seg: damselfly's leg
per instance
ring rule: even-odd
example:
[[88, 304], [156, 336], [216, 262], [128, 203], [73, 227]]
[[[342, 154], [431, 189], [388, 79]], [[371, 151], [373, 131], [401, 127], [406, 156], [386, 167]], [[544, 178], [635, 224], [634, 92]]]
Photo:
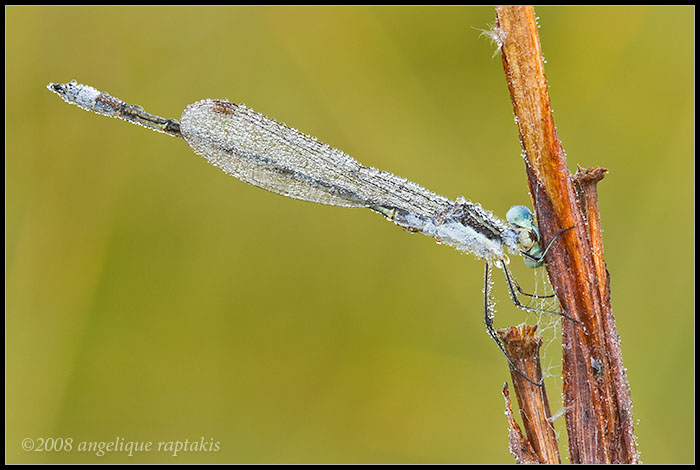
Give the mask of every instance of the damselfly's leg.
[[581, 322], [566, 314], [562, 312], [542, 309], [534, 307], [527, 306], [522, 304], [519, 300], [515, 291], [514, 286], [514, 282], [507, 266], [504, 262], [500, 262], [506, 279], [509, 292], [511, 298], [514, 304], [519, 308], [530, 311], [549, 314], [553, 315], [557, 315], [568, 319], [577, 323], [581, 323]]
[[543, 386], [543, 381], [542, 377], [538, 382], [531, 379], [522, 371], [517, 367], [512, 359], [505, 349], [493, 326], [494, 315], [490, 306], [489, 295], [491, 271], [490, 265], [487, 261], [485, 264], [484, 285], [484, 322], [488, 333], [506, 358], [509, 365], [510, 369], [514, 371], [521, 376], [528, 382], [536, 386]]
[[555, 240], [561, 235], [565, 232], [569, 230], [574, 228], [574, 225], [571, 226], [560, 230], [552, 239], [548, 244], [543, 253], [539, 256], [533, 256], [526, 252], [522, 251], [521, 250], [521, 254], [525, 257], [537, 263], [543, 263], [546, 255], [552, 246]]
[[[553, 298], [555, 294], [543, 296], [527, 293], [522, 290], [514, 276], [510, 275], [506, 265], [503, 262], [504, 272], [508, 284], [511, 297], [516, 306], [530, 310], [559, 315], [574, 320], [570, 317], [560, 312], [555, 312], [523, 306], [519, 301], [513, 290], [513, 287], [522, 295], [534, 298]], [[555, 240], [561, 235], [575, 226], [573, 226], [560, 230], [551, 240], [542, 254], [536, 257], [524, 252], [520, 252], [523, 256], [539, 264], [543, 263], [546, 255], [552, 246]]]
[[512, 280], [513, 284], [518, 293], [525, 296], [538, 299], [543, 299], [552, 298], [556, 296], [554, 294], [546, 295], [540, 295], [527, 293], [524, 291], [522, 289], [518, 283], [514, 276], [513, 275]]

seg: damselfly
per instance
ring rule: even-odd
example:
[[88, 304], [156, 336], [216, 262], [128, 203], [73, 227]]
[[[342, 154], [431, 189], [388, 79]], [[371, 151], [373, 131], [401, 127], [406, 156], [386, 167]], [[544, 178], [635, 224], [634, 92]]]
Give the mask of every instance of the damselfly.
[[252, 185], [289, 197], [322, 204], [371, 209], [409, 232], [420, 232], [461, 251], [472, 253], [485, 261], [484, 320], [488, 333], [505, 355], [512, 368], [520, 373], [505, 350], [493, 326], [493, 313], [489, 300], [490, 273], [492, 263], [503, 270], [511, 299], [521, 309], [570, 317], [562, 313], [526, 306], [519, 301], [516, 291], [525, 295], [509, 272], [507, 252], [521, 254], [529, 268], [540, 266], [555, 237], [544, 250], [531, 211], [523, 206], [513, 206], [506, 215], [507, 224], [487, 210], [461, 196], [452, 201], [404, 178], [363, 165], [342, 151], [322, 143], [315, 138], [262, 115], [242, 105], [223, 100], [206, 99], [190, 105], [184, 110], [180, 121], [159, 117], [86, 85], [72, 81], [64, 84], [49, 83], [48, 88], [66, 101], [89, 111], [134, 123], [185, 140], [196, 153], [226, 173]]

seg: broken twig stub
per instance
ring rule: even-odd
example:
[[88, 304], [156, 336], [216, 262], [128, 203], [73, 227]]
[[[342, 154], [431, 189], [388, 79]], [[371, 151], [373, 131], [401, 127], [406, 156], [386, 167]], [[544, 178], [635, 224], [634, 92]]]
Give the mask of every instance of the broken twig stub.
[[542, 343], [542, 337], [536, 333], [537, 327], [524, 324], [499, 331], [499, 335], [506, 350], [520, 372], [510, 372], [514, 387], [523, 424], [529, 445], [540, 463], [561, 463], [556, 435], [550, 419], [551, 415], [550, 408], [544, 384], [537, 386], [523, 379], [522, 373], [537, 380], [542, 380], [542, 373], [539, 353]]

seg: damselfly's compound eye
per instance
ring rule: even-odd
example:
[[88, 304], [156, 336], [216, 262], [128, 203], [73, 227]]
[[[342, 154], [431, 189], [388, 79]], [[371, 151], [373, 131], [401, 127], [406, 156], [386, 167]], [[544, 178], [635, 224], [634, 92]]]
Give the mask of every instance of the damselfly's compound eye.
[[519, 205], [513, 205], [508, 211], [506, 215], [506, 221], [510, 224], [515, 228], [524, 228], [529, 229], [535, 227], [534, 222], [534, 218], [529, 208], [525, 206]]

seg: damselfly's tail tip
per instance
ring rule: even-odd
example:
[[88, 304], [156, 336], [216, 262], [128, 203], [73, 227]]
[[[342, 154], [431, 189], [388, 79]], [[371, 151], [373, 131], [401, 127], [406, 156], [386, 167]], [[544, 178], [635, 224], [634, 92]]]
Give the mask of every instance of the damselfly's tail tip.
[[56, 94], [62, 97], [64, 97], [67, 95], [69, 86], [73, 83], [72, 82], [63, 84], [59, 83], [50, 82], [47, 86], [47, 89]]
[[67, 95], [70, 90], [74, 90], [84, 86], [78, 84], [76, 80], [72, 80], [67, 83], [59, 83], [49, 82], [46, 88], [62, 97]]
[[97, 112], [99, 114], [108, 114], [103, 111], [96, 111], [94, 108], [96, 100], [102, 93], [94, 88], [84, 84], [80, 84], [75, 80], [65, 83], [56, 83], [50, 82], [46, 88], [55, 93], [68, 103], [76, 105], [84, 109]]

